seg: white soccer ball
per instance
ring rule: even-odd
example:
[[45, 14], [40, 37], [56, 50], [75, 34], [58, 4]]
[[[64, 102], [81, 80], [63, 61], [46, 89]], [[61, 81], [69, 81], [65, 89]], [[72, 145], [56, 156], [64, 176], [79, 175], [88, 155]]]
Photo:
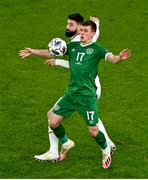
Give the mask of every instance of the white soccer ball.
[[67, 47], [66, 43], [63, 39], [59, 38], [55, 38], [51, 40], [48, 44], [48, 49], [52, 55], [57, 56], [62, 56], [66, 53], [67, 49]]

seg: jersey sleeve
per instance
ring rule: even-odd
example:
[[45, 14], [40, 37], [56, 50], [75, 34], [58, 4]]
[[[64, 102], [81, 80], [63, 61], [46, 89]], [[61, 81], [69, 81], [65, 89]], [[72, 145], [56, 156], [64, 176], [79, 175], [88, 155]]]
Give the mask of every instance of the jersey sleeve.
[[69, 61], [61, 59], [56, 59], [55, 61], [55, 65], [60, 66], [67, 68], [69, 68]]
[[101, 45], [99, 45], [98, 48], [100, 59], [105, 59], [106, 55], [109, 51], [109, 50], [105, 48]]

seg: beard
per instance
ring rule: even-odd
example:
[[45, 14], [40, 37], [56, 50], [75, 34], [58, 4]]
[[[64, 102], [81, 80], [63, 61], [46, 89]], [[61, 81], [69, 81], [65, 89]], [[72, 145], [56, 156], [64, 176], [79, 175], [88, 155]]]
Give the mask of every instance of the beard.
[[76, 29], [75, 31], [71, 31], [68, 29], [66, 29], [65, 34], [66, 37], [72, 37], [77, 33]]

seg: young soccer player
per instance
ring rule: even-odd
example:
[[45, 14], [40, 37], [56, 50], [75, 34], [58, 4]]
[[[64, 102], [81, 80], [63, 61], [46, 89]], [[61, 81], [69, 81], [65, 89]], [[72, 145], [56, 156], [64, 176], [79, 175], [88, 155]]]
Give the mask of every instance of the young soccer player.
[[[80, 27], [84, 20], [84, 19], [79, 13], [75, 13], [68, 16], [68, 17], [65, 35], [67, 36], [65, 37], [70, 37], [72, 42], [79, 41], [80, 41]], [[41, 160], [47, 160], [56, 161], [59, 159], [58, 144], [58, 140], [57, 138], [50, 127], [48, 127], [49, 138], [50, 144], [50, 149], [46, 153], [39, 155], [35, 155], [35, 158]], [[23, 49], [25, 50], [20, 51], [20, 56], [23, 58], [27, 57], [31, 55], [35, 55], [43, 57], [49, 57], [49, 53], [48, 50], [37, 50], [29, 48]], [[99, 128], [104, 134], [109, 145], [110, 145], [112, 152], [116, 149], [115, 145], [111, 140], [108, 135], [101, 120], [102, 119], [100, 119], [97, 125], [99, 126]], [[50, 64], [53, 65], [57, 65], [69, 68], [69, 61], [66, 61], [61, 59], [57, 59], [55, 60], [50, 60]], [[99, 21], [98, 19], [94, 17], [90, 17], [90, 20], [94, 21], [96, 25], [96, 31], [92, 39], [92, 42], [96, 42], [99, 36]], [[96, 90], [96, 94], [98, 98], [98, 100], [101, 94], [101, 87], [98, 75], [96, 75], [95, 82], [97, 88]]]
[[[63, 120], [71, 115], [75, 111], [79, 112], [83, 117], [85, 119], [89, 134], [93, 137], [100, 146], [102, 150], [102, 165], [105, 169], [109, 167], [111, 163], [111, 155], [110, 151], [111, 151], [109, 144], [108, 144], [104, 135], [99, 129], [97, 125], [98, 121], [98, 112], [96, 91], [95, 78], [97, 74], [98, 66], [101, 59], [105, 59], [113, 63], [119, 63], [129, 58], [131, 54], [129, 50], [125, 49], [118, 54], [120, 55], [114, 55], [110, 52], [107, 51], [104, 47], [99, 44], [92, 42], [92, 39], [94, 35], [96, 30], [96, 26], [94, 22], [88, 20], [82, 24], [80, 32], [80, 42], [72, 42], [68, 44], [67, 54], [69, 58], [70, 68], [70, 79], [66, 93], [48, 113], [48, 117], [49, 125], [62, 144], [62, 149], [60, 155], [60, 160], [64, 159], [71, 148], [74, 147], [74, 142], [67, 137], [65, 130], [62, 124], [61, 124]], [[50, 59], [45, 62], [48, 65], [50, 65]]]
[[[69, 14], [67, 22], [66, 31], [65, 33], [66, 37], [70, 37], [72, 42], [80, 41], [80, 29], [82, 22], [83, 24], [84, 19], [79, 13], [75, 13], [70, 15]], [[56, 141], [59, 141], [54, 137], [54, 133], [49, 129], [50, 146], [50, 150], [47, 152], [41, 155], [37, 155], [34, 157], [40, 160], [49, 159], [51, 158], [48, 158], [52, 156], [52, 154], [55, 154], [55, 149], [59, 149], [54, 147], [57, 145]], [[109, 145], [110, 145], [112, 154], [116, 149], [116, 147], [115, 145], [112, 141], [108, 135], [104, 126], [101, 120], [101, 118], [98, 123], [99, 128], [104, 134]], [[55, 65], [57, 66], [61, 66], [67, 68], [69, 68], [69, 61], [66, 61], [62, 59], [52, 59], [48, 62], [53, 66]], [[90, 17], [90, 20], [94, 22], [96, 25], [96, 31], [92, 39], [92, 42], [96, 42], [99, 36], [99, 19], [95, 17]], [[98, 74], [95, 79], [95, 83], [97, 88], [96, 91], [97, 98], [99, 99], [101, 95], [101, 86]], [[52, 144], [53, 144], [53, 148], [52, 149]], [[55, 143], [51, 143], [51, 142], [55, 142]]]

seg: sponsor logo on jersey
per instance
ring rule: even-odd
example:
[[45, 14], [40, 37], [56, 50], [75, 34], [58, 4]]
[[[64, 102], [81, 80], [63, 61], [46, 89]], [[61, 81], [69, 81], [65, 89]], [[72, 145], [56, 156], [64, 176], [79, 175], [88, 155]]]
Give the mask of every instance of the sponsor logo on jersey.
[[81, 65], [83, 64], [81, 62], [77, 62], [74, 64]]
[[89, 55], [93, 53], [93, 49], [92, 48], [88, 48], [86, 51], [87, 54]]
[[72, 52], [75, 52], [76, 49], [72, 49]]

